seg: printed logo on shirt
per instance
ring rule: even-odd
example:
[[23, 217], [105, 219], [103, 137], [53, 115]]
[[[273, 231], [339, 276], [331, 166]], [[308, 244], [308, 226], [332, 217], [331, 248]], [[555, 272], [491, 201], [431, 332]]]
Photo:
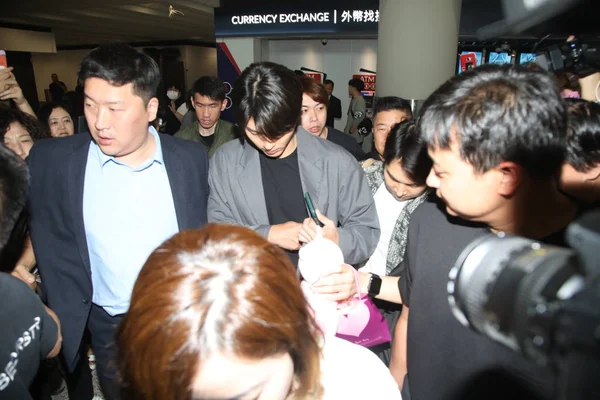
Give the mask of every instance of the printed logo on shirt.
[[358, 119], [363, 117], [364, 113], [361, 111], [355, 111], [354, 114], [353, 113], [355, 119]]
[[4, 368], [2, 373], [0, 373], [0, 391], [3, 391], [13, 381], [17, 371], [17, 366], [19, 359], [18, 359], [21, 352], [32, 343], [32, 341], [36, 339], [36, 331], [40, 331], [40, 325], [41, 317], [34, 317], [34, 323], [16, 340], [15, 351], [10, 353], [10, 360]]

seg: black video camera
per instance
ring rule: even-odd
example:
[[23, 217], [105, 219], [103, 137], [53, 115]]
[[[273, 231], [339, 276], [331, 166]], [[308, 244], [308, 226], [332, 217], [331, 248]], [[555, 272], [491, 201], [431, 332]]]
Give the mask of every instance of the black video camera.
[[464, 250], [450, 273], [448, 288], [450, 306], [456, 318], [464, 325], [508, 347], [541, 366], [549, 366], [558, 373], [559, 382], [557, 398], [572, 400], [600, 398], [600, 242], [600, 210], [586, 215], [569, 225], [566, 238], [572, 249], [546, 245], [523, 237], [490, 234], [475, 240]]
[[551, 46], [536, 53], [536, 63], [541, 67], [547, 71], [559, 74], [566, 71], [576, 74], [579, 78], [583, 78], [599, 71], [600, 71], [600, 48], [597, 46], [592, 46], [586, 43], [582, 43], [578, 37], [561, 45]]

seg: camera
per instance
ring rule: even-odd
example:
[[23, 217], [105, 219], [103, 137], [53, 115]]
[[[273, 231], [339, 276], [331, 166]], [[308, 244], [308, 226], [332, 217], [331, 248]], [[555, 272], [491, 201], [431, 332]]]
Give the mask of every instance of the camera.
[[585, 215], [568, 226], [567, 241], [572, 249], [546, 245], [539, 242], [516, 236], [488, 234], [477, 239], [467, 246], [450, 272], [447, 288], [449, 304], [455, 317], [464, 325], [517, 352], [541, 366], [547, 366], [558, 372], [561, 394], [572, 400], [580, 398], [600, 398], [600, 282], [600, 211]]
[[321, 43], [324, 47], [325, 46], [328, 44], [328, 39], [321, 39]]
[[600, 70], [600, 50], [597, 46], [593, 46], [586, 43], [582, 43], [579, 38], [576, 38], [561, 45], [551, 46], [536, 53], [536, 63], [549, 72], [560, 73], [566, 71], [577, 74], [581, 78], [588, 76]]

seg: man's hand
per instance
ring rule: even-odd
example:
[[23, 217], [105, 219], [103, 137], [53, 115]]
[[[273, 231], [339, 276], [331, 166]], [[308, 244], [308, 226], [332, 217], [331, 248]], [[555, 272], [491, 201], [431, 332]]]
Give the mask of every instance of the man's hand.
[[11, 274], [13, 276], [25, 282], [33, 291], [36, 287], [36, 282], [35, 277], [29, 270], [27, 267], [21, 264], [17, 264]]
[[[323, 237], [328, 239], [332, 241], [337, 244], [339, 244], [339, 234], [335, 223], [331, 220], [325, 216], [318, 210], [316, 210], [318, 218], [324, 225], [321, 229]], [[304, 243], [308, 243], [312, 241], [316, 238], [317, 234], [317, 226], [312, 218], [308, 218], [303, 221], [302, 228], [299, 234], [299, 241]]]
[[311, 285], [313, 292], [322, 294], [327, 300], [336, 301], [344, 301], [356, 294], [357, 289], [354, 274], [354, 269], [352, 266], [345, 264], [341, 264], [328, 274], [321, 277], [321, 278]]
[[281, 247], [287, 250], [297, 250], [300, 248], [299, 233], [303, 225], [296, 222], [289, 221], [285, 223], [271, 226], [268, 236], [268, 241]]

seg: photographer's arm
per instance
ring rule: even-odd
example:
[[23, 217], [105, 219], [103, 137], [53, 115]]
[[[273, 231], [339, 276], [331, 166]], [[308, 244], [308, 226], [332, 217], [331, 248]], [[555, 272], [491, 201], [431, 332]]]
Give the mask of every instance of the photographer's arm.
[[594, 102], [600, 102], [600, 87], [599, 89], [600, 81], [600, 72], [598, 72], [579, 79], [579, 83], [581, 87], [581, 97], [586, 100]]
[[25, 113], [37, 118], [35, 113], [23, 94], [22, 90], [19, 85], [12, 71], [14, 68], [10, 67], [5, 69], [0, 70], [0, 100], [13, 100], [18, 109]]

